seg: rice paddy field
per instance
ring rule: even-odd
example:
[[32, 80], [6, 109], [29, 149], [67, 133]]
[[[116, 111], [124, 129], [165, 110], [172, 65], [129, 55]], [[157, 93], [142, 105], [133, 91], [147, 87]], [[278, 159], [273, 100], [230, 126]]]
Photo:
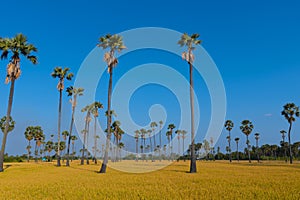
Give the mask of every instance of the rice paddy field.
[[[128, 173], [109, 168], [106, 174], [100, 174], [96, 172], [100, 169], [100, 164], [96, 165], [93, 164], [81, 166], [78, 162], [73, 162], [71, 167], [55, 167], [55, 163], [6, 163], [6, 168], [5, 172], [0, 174], [0, 199], [9, 199], [7, 200], [17, 199], [116, 199], [207, 199], [300, 199], [300, 162], [290, 165], [283, 162], [265, 161], [262, 163], [235, 162], [230, 164], [226, 161], [200, 161], [197, 163], [198, 173], [194, 174], [187, 173], [189, 168], [189, 162], [179, 161], [172, 164], [160, 170], [147, 173]], [[158, 161], [153, 163], [147, 162], [122, 161], [113, 165], [119, 165], [128, 169], [135, 166], [153, 169], [161, 164]]]

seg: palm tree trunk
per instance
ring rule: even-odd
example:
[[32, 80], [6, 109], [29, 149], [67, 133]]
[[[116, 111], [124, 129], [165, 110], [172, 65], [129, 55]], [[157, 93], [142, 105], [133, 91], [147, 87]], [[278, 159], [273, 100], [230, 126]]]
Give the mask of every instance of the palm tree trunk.
[[7, 112], [6, 117], [6, 124], [5, 129], [3, 135], [1, 148], [0, 155], [0, 172], [3, 172], [4, 170], [4, 156], [6, 144], [8, 134], [9, 122], [9, 121], [11, 114], [13, 100], [14, 90], [15, 80], [14, 76], [12, 76], [10, 89], [9, 96]]
[[257, 161], [260, 162], [259, 154], [258, 143], [258, 138], [256, 141], [256, 149], [257, 153], [256, 151], [257, 155]]
[[58, 117], [58, 144], [57, 149], [58, 147], [57, 152], [57, 166], [60, 167], [61, 165], [60, 159], [61, 161], [60, 152], [60, 136], [61, 132], [60, 134], [61, 124], [61, 118], [62, 102], [62, 91], [60, 88], [59, 93], [59, 107], [58, 114], [59, 112]]
[[195, 141], [194, 124], [194, 103], [193, 82], [193, 68], [192, 63], [189, 62], [190, 82], [190, 99], [191, 117], [191, 158], [190, 169], [190, 173], [196, 173], [197, 171], [196, 165], [195, 148]]
[[85, 128], [83, 134], [84, 134], [84, 138], [82, 152], [81, 161], [81, 165], [84, 165], [85, 149], [86, 137], [87, 127], [87, 123], [88, 123], [86, 118], [85, 124]]
[[111, 136], [111, 132], [110, 128], [111, 124], [111, 113], [110, 115], [111, 107], [111, 101], [112, 83], [112, 76], [113, 68], [112, 66], [108, 66], [110, 67], [109, 79], [108, 96], [108, 108], [107, 113], [108, 111], [107, 120], [107, 132], [106, 145], [105, 152], [102, 165], [100, 171], [100, 173], [106, 173], [107, 164], [108, 160], [108, 155], [109, 147]]
[[136, 161], [138, 161], [138, 139], [136, 139]]
[[178, 154], [180, 157], [181, 152], [180, 151], [180, 136], [178, 139]]
[[71, 159], [69, 159], [70, 153], [70, 148], [72, 133], [73, 126], [74, 120], [75, 106], [73, 106], [72, 109], [72, 115], [70, 129], [68, 141], [67, 151], [66, 160], [66, 166], [70, 166], [69, 160]]
[[[183, 148], [182, 155], [184, 158], [184, 138], [185, 140], [184, 136], [184, 134], [182, 140], [183, 138]], [[185, 157], [184, 160], [185, 162]]]
[[30, 140], [28, 140], [28, 151], [27, 162], [29, 162], [30, 156], [30, 149], [29, 148], [30, 144]]
[[152, 158], [151, 157], [152, 162], [154, 162], [153, 157], [153, 150], [152, 145], [151, 134], [149, 138], [150, 140], [150, 146], [151, 156]]
[[290, 135], [292, 127], [292, 123], [290, 121], [290, 124], [288, 134], [289, 149], [290, 157], [290, 164], [294, 163], [293, 162], [293, 158], [291, 144], [291, 140]]

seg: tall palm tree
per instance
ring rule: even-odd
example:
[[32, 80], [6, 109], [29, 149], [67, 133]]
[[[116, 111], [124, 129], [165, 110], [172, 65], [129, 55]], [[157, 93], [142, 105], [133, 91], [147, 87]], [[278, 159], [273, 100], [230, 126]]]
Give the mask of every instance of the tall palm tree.
[[176, 130], [175, 133], [177, 135], [178, 143], [178, 154], [180, 155], [181, 154], [180, 151], [180, 140], [181, 136], [180, 136], [182, 132], [181, 130]]
[[170, 161], [171, 153], [170, 142], [172, 133], [169, 129], [166, 133], [167, 138], [169, 146], [168, 155], [169, 153], [169, 159]]
[[4, 155], [9, 129], [9, 122], [11, 114], [14, 92], [15, 81], [20, 77], [21, 71], [20, 67], [21, 55], [28, 59], [32, 64], [37, 64], [37, 60], [36, 56], [32, 55], [32, 52], [37, 52], [37, 48], [33, 45], [28, 43], [26, 37], [22, 34], [18, 34], [12, 38], [1, 38], [0, 43], [1, 59], [6, 59], [10, 53], [12, 54], [10, 58], [9, 62], [7, 66], [7, 70], [6, 83], [11, 82], [9, 96], [7, 111], [6, 116], [6, 125], [3, 134], [2, 143], [0, 153], [0, 172], [4, 172], [3, 162], [4, 164]]
[[228, 120], [226, 121], [224, 126], [228, 132], [228, 136], [227, 140], [228, 138], [229, 153], [229, 159], [231, 163], [232, 161], [231, 146], [231, 131], [234, 126], [234, 123], [230, 120]]
[[285, 162], [287, 162], [287, 154], [285, 142], [285, 137], [287, 132], [285, 130], [281, 130], [280, 132], [282, 136], [282, 145], [284, 149], [284, 152]]
[[159, 122], [159, 130], [160, 128], [159, 135], [159, 142], [160, 140], [159, 147], [159, 152], [160, 162], [162, 160], [161, 157], [162, 142], [162, 140], [161, 135], [163, 134], [161, 134], [163, 122], [161, 119]]
[[115, 160], [113, 161], [119, 161], [118, 156], [118, 151], [119, 143], [122, 137], [122, 134], [124, 134], [124, 132], [121, 128], [121, 126], [120, 128], [121, 124], [120, 121], [114, 121], [111, 128], [115, 138], [115, 144], [116, 142], [115, 146], [114, 150], [115, 150], [114, 152], [115, 156]]
[[107, 127], [108, 133], [107, 131], [106, 145], [104, 157], [102, 165], [100, 171], [100, 173], [106, 173], [107, 164], [108, 160], [108, 154], [111, 136], [110, 125], [111, 127], [111, 117], [110, 113], [111, 107], [111, 100], [112, 86], [112, 82], [113, 68], [118, 64], [118, 60], [115, 56], [116, 51], [120, 52], [124, 49], [126, 48], [123, 42], [123, 40], [121, 36], [116, 34], [112, 35], [108, 34], [104, 36], [99, 38], [99, 42], [97, 46], [103, 49], [109, 49], [107, 50], [109, 51], [104, 54], [104, 60], [107, 64], [109, 76], [108, 97], [108, 103], [107, 105], [108, 109], [107, 109], [109, 114], [107, 117]]
[[[143, 128], [141, 129], [140, 130], [142, 142], [144, 144], [140, 145], [142, 146], [141, 151], [142, 149], [142, 154], [144, 153], [144, 150], [146, 150], [146, 142], [145, 144], [146, 137], [145, 137], [147, 132], [146, 129]], [[142, 155], [143, 158], [143, 162], [144, 161], [145, 155]]]
[[255, 135], [256, 145], [257, 161], [259, 162], [260, 161], [259, 154], [258, 141], [260, 137], [260, 134], [258, 133], [253, 134]]
[[39, 149], [45, 138], [45, 136], [41, 127], [39, 126], [34, 126], [32, 132], [33, 130], [33, 136], [36, 143], [35, 144], [35, 162], [37, 162], [38, 158], [37, 159]]
[[156, 141], [155, 130], [157, 126], [158, 126], [156, 122], [151, 122], [150, 125], [152, 131], [154, 138], [153, 136], [154, 142], [154, 148], [156, 148]]
[[136, 143], [136, 161], [138, 161], [138, 141], [140, 133], [140, 131], [138, 130], [135, 131], [135, 136], [134, 136]]
[[72, 144], [72, 152], [73, 158], [76, 153], [75, 148], [75, 141], [78, 139], [77, 136], [73, 135], [71, 136]]
[[183, 142], [182, 140], [183, 146], [182, 145], [183, 149], [182, 154], [184, 157], [185, 148], [184, 143], [184, 139], [187, 137], [185, 136], [187, 133], [187, 131], [183, 130], [181, 132], [182, 138]]
[[200, 45], [201, 44], [201, 40], [197, 39], [199, 38], [199, 34], [192, 34], [191, 36], [185, 33], [181, 36], [181, 38], [178, 42], [178, 43], [181, 47], [185, 46], [187, 47], [187, 51], [182, 53], [182, 58], [187, 61], [189, 65], [190, 85], [190, 97], [191, 117], [191, 156], [190, 173], [195, 173], [197, 172], [196, 163], [195, 146], [194, 119], [194, 101], [193, 90], [194, 86], [193, 79], [193, 66], [194, 56], [192, 51], [194, 50], [196, 45]]
[[249, 163], [251, 163], [250, 150], [250, 142], [248, 138], [248, 137], [251, 133], [254, 127], [251, 121], [247, 120], [243, 120], [241, 123], [240, 129], [246, 136], [246, 142], [248, 153]]
[[289, 123], [288, 138], [289, 146], [290, 160], [290, 164], [294, 163], [293, 162], [293, 158], [291, 144], [291, 137], [290, 139], [291, 133], [292, 125], [296, 120], [295, 116], [296, 117], [298, 117], [300, 116], [299, 107], [297, 106], [293, 103], [287, 103], [287, 104], [283, 106], [283, 111], [281, 113], [285, 118], [288, 122]]
[[74, 75], [72, 74], [74, 73], [69, 72], [70, 70], [69, 68], [55, 67], [54, 70], [51, 75], [54, 78], [58, 78], [59, 80], [57, 85], [57, 89], [59, 92], [59, 99], [58, 118], [58, 132], [57, 153], [57, 165], [58, 167], [61, 166], [60, 159], [61, 161], [60, 152], [60, 147], [61, 121], [62, 100], [62, 92], [64, 89], [64, 79], [71, 80]]
[[[81, 111], [81, 112], [85, 112], [87, 113], [85, 119], [85, 127], [83, 131], [82, 129], [82, 133], [84, 137], [83, 146], [83, 148], [81, 160], [81, 165], [85, 164], [84, 163], [85, 152], [87, 152], [88, 155], [88, 139], [89, 129], [89, 125], [91, 121], [91, 109], [90, 105], [88, 105], [84, 107]], [[87, 155], [86, 159], [86, 163], [89, 164], [89, 156]]]
[[150, 129], [148, 130], [147, 131], [150, 143], [150, 149], [152, 157], [152, 161], [154, 161], [153, 158], [153, 153], [152, 155], [153, 150], [152, 145], [152, 139], [151, 141], [152, 134], [151, 136], [152, 130]]
[[170, 143], [168, 144], [172, 147], [170, 147], [171, 151], [170, 155], [171, 157], [172, 162], [173, 160], [173, 155], [172, 157], [173, 151], [173, 129], [174, 129], [177, 127], [173, 124], [169, 124], [168, 126], [169, 134], [171, 138], [171, 145]]
[[239, 151], [238, 148], [239, 150], [238, 146], [239, 140], [241, 138], [236, 137], [235, 139], [236, 145], [236, 149], [237, 159], [239, 162]]
[[70, 166], [69, 159], [70, 151], [70, 147], [72, 138], [72, 134], [74, 121], [74, 116], [77, 103], [77, 97], [83, 95], [84, 89], [82, 88], [76, 88], [72, 86], [71, 86], [67, 88], [66, 91], [70, 97], [71, 97], [70, 102], [72, 106], [72, 114], [70, 127], [68, 140], [67, 147], [66, 162], [66, 166]]
[[[62, 136], [65, 143], [66, 143], [67, 137], [69, 136], [69, 132], [65, 130], [66, 131], [62, 131]], [[62, 153], [65, 154], [65, 151]]]
[[30, 127], [27, 127], [24, 134], [26, 139], [28, 140], [28, 145], [26, 149], [27, 149], [28, 153], [27, 158], [27, 162], [29, 162], [31, 151], [31, 147], [30, 142], [34, 137], [33, 126], [28, 126]]
[[[94, 154], [94, 161], [96, 165], [97, 163], [97, 159], [96, 155], [97, 147], [97, 119], [99, 115], [99, 109], [102, 108], [103, 108], [103, 104], [102, 104], [99, 102], [96, 101], [90, 105], [91, 113], [93, 114], [94, 118], [94, 145], [95, 149]], [[98, 137], [99, 139], [99, 136]]]

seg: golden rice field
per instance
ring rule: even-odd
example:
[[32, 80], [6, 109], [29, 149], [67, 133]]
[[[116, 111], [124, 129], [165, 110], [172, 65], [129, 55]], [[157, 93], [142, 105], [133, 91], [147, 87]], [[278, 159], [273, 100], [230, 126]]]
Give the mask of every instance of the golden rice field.
[[[198, 170], [197, 174], [187, 174], [189, 162], [181, 162], [175, 162], [171, 165], [158, 171], [147, 173], [125, 173], [109, 168], [106, 174], [97, 174], [100, 165], [81, 166], [77, 163], [72, 162], [72, 167], [55, 167], [53, 163], [6, 163], [7, 167], [6, 171], [0, 174], [0, 199], [20, 199], [24, 200], [29, 199], [118, 199], [182, 199], [275, 199], [300, 199], [300, 164], [298, 163], [291, 165], [280, 162], [269, 162], [265, 161], [259, 164], [255, 163], [249, 164], [247, 162], [235, 163], [230, 164], [226, 161], [206, 162], [202, 161], [197, 164]], [[114, 165], [122, 165], [128, 168], [135, 165], [134, 161], [123, 161]], [[137, 164], [148, 168], [152, 168], [159, 164], [158, 162], [152, 163], [150, 162], [146, 163], [140, 162]]]

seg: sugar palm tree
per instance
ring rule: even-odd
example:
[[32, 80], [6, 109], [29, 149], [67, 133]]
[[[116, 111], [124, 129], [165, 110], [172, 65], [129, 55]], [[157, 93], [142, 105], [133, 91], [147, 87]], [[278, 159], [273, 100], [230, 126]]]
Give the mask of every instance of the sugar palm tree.
[[159, 130], [160, 128], [159, 135], [159, 139], [160, 143], [159, 144], [159, 150], [160, 148], [159, 152], [160, 162], [161, 160], [161, 154], [162, 144], [162, 140], [161, 135], [163, 134], [161, 134], [163, 122], [161, 119], [159, 122]]
[[41, 127], [39, 126], [33, 126], [31, 132], [32, 130], [34, 141], [35, 139], [35, 162], [37, 162], [37, 160], [38, 152], [39, 148], [43, 142], [45, 138], [45, 136]]
[[260, 137], [260, 134], [258, 133], [253, 134], [255, 135], [256, 145], [257, 161], [259, 162], [260, 161], [259, 154], [258, 141]]
[[239, 139], [241, 138], [236, 137], [235, 139], [236, 145], [236, 149], [237, 159], [239, 162], [239, 152], [238, 147]]
[[75, 141], [78, 139], [77, 136], [73, 135], [71, 136], [72, 144], [72, 152], [73, 158], [76, 153], [75, 148]]
[[191, 117], [191, 156], [190, 173], [195, 173], [197, 172], [196, 163], [195, 146], [194, 119], [194, 100], [193, 91], [194, 87], [193, 78], [193, 64], [194, 60], [193, 49], [194, 51], [196, 45], [200, 45], [201, 44], [201, 40], [197, 39], [199, 38], [199, 34], [192, 34], [191, 36], [186, 33], [184, 33], [181, 37], [181, 38], [178, 42], [178, 43], [182, 48], [183, 46], [187, 47], [187, 51], [183, 52], [182, 54], [182, 58], [187, 61], [189, 65], [190, 85], [190, 97]]
[[60, 147], [61, 121], [62, 100], [62, 92], [64, 89], [64, 79], [71, 80], [73, 76], [73, 73], [69, 72], [70, 70], [69, 68], [55, 67], [51, 75], [54, 78], [58, 78], [59, 80], [57, 85], [57, 89], [59, 92], [59, 96], [58, 121], [58, 132], [57, 153], [57, 165], [58, 167], [61, 166], [60, 159], [61, 159], [60, 154]]
[[153, 136], [154, 142], [154, 148], [156, 148], [156, 143], [155, 130], [157, 126], [158, 126], [156, 122], [151, 122], [150, 125], [152, 131], [154, 138]]
[[289, 123], [288, 138], [289, 146], [290, 160], [290, 164], [294, 163], [293, 162], [293, 158], [291, 144], [291, 131], [293, 122], [297, 121], [295, 117], [299, 117], [300, 116], [299, 107], [297, 106], [293, 103], [287, 103], [287, 104], [283, 106], [283, 111], [281, 113], [285, 118], [288, 122]]
[[231, 131], [234, 126], [234, 124], [231, 120], [227, 120], [225, 123], [225, 125], [224, 125], [226, 129], [228, 132], [228, 136], [227, 140], [228, 138], [229, 153], [229, 159], [231, 163], [232, 161], [231, 146]]
[[[62, 131], [62, 137], [65, 143], [66, 143], [67, 137], [69, 136], [69, 132], [65, 130], [66, 131]], [[65, 154], [65, 151], [62, 153]]]
[[150, 149], [152, 157], [152, 161], [154, 161], [153, 158], [153, 153], [152, 155], [153, 150], [152, 145], [152, 139], [151, 141], [152, 134], [151, 136], [152, 130], [150, 129], [148, 130], [147, 131], [148, 135], [150, 144]]
[[178, 143], [178, 154], [180, 155], [181, 154], [180, 151], [180, 142], [181, 136], [180, 136], [182, 132], [181, 130], [176, 130], [175, 133], [177, 135]]
[[36, 56], [32, 55], [32, 52], [37, 52], [37, 48], [33, 45], [28, 43], [26, 37], [22, 34], [18, 34], [12, 38], [0, 38], [0, 48], [1, 54], [0, 59], [7, 59], [9, 54], [12, 54], [8, 63], [7, 68], [6, 83], [11, 82], [9, 96], [7, 111], [6, 116], [6, 125], [3, 134], [2, 143], [0, 153], [0, 172], [4, 171], [3, 165], [4, 159], [4, 155], [9, 129], [9, 122], [11, 114], [14, 92], [15, 81], [20, 77], [21, 71], [20, 67], [21, 55], [28, 59], [32, 64], [37, 64], [37, 60]]
[[183, 146], [182, 145], [183, 149], [182, 154], [184, 156], [185, 149], [184, 142], [185, 137], [186, 138], [185, 134], [186, 136], [187, 132], [186, 130], [182, 130], [181, 132], [182, 138], [183, 142], [182, 140]]
[[169, 124], [168, 127], [169, 132], [171, 139], [171, 145], [170, 143], [168, 144], [172, 147], [170, 147], [171, 149], [171, 153], [170, 154], [172, 162], [173, 160], [173, 155], [172, 157], [173, 151], [173, 129], [174, 129], [177, 127], [173, 124]]
[[169, 129], [166, 133], [167, 138], [169, 146], [169, 153], [168, 151], [169, 155], [169, 159], [170, 161], [171, 153], [171, 148], [170, 147], [171, 143], [170, 145], [171, 141], [170, 143], [172, 133]]
[[[146, 145], [145, 140], [146, 136], [145, 138], [147, 131], [146, 130], [142, 128], [141, 130], [140, 128], [141, 137], [143, 145], [142, 143], [142, 145], [143, 149], [142, 147], [142, 153], [144, 153], [144, 149], [147, 150], [145, 149]], [[143, 159], [144, 161], [144, 157], [143, 155]]]
[[70, 150], [70, 146], [72, 138], [72, 134], [74, 121], [74, 117], [75, 111], [77, 104], [77, 97], [83, 95], [84, 89], [82, 88], [76, 88], [72, 86], [71, 86], [67, 88], [66, 91], [70, 97], [71, 97], [70, 102], [72, 106], [72, 114], [70, 127], [68, 140], [67, 147], [66, 162], [66, 166], [70, 166], [69, 160]]
[[135, 136], [134, 136], [136, 143], [136, 161], [138, 161], [138, 141], [140, 133], [140, 131], [138, 130], [135, 131]]
[[[81, 111], [81, 112], [85, 112], [87, 113], [85, 119], [85, 127], [83, 131], [82, 129], [82, 133], [84, 138], [83, 144], [83, 148], [81, 160], [81, 165], [85, 164], [84, 163], [85, 152], [89, 153], [88, 152], [88, 139], [89, 129], [89, 125], [91, 121], [91, 109], [90, 105], [88, 105], [84, 107]], [[89, 159], [87, 154], [86, 161], [86, 163], [89, 164]]]
[[248, 153], [249, 163], [251, 163], [250, 150], [250, 142], [248, 138], [248, 137], [251, 133], [254, 127], [251, 121], [247, 120], [243, 120], [241, 123], [240, 129], [246, 136], [246, 142]]
[[99, 135], [97, 139], [97, 120], [97, 119], [99, 115], [99, 109], [103, 108], [103, 104], [99, 103], [101, 102], [96, 101], [90, 105], [91, 113], [93, 114], [94, 118], [94, 145], [95, 149], [94, 154], [94, 161], [96, 165], [97, 163], [97, 159], [96, 155], [97, 147], [97, 140], [98, 138], [99, 140]]
[[280, 132], [282, 136], [282, 145], [284, 149], [284, 152], [285, 162], [287, 162], [287, 154], [285, 142], [285, 137], [287, 132], [285, 130], [281, 130]]
[[116, 51], [120, 52], [124, 49], [126, 48], [123, 42], [123, 40], [121, 36], [116, 34], [112, 35], [108, 34], [104, 36], [99, 38], [99, 42], [97, 46], [103, 49], [109, 49], [107, 50], [109, 51], [104, 54], [104, 60], [107, 64], [109, 76], [108, 97], [108, 103], [107, 105], [108, 109], [107, 109], [109, 114], [107, 117], [107, 127], [108, 133], [107, 131], [106, 145], [104, 157], [102, 165], [100, 171], [100, 173], [106, 173], [107, 164], [108, 160], [108, 154], [111, 136], [110, 125], [111, 127], [111, 117], [110, 113], [111, 107], [111, 100], [112, 86], [112, 82], [113, 68], [118, 64], [118, 60], [115, 56]]
[[31, 151], [31, 147], [30, 142], [34, 137], [33, 126], [28, 126], [30, 127], [27, 127], [24, 134], [26, 139], [28, 140], [28, 145], [26, 149], [27, 149], [28, 153], [27, 158], [27, 162], [29, 162]]

